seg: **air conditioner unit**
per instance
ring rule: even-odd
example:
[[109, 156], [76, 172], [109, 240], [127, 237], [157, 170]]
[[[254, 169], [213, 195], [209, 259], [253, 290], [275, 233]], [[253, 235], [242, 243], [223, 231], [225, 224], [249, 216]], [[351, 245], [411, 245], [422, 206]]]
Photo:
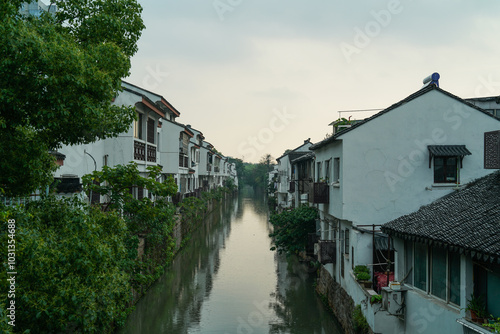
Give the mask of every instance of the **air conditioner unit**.
[[394, 290], [387, 287], [382, 287], [382, 300], [383, 308], [387, 310], [389, 314], [400, 316], [404, 316], [405, 304], [405, 300], [404, 296], [406, 289], [402, 287], [398, 290]]

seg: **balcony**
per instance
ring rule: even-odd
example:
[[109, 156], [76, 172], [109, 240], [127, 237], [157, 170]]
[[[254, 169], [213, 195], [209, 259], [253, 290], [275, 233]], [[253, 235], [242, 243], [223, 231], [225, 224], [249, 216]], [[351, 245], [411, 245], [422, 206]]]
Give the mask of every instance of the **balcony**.
[[310, 188], [309, 199], [312, 203], [319, 204], [328, 204], [329, 202], [329, 187], [328, 183], [319, 182], [321, 183], [316, 183], [312, 184], [312, 187]]
[[134, 159], [137, 160], [146, 161], [146, 145], [143, 143], [136, 141], [134, 141]]
[[148, 162], [152, 162], [156, 163], [157, 159], [156, 155], [157, 153], [156, 148], [155, 146], [147, 145], [147, 160]]
[[298, 192], [301, 194], [305, 194], [310, 192], [312, 187], [313, 182], [307, 179], [299, 179], [297, 182]]
[[314, 247], [317, 242], [318, 244], [319, 239], [318, 235], [315, 233], [308, 233], [306, 248], [306, 254], [311, 257], [315, 255], [314, 252]]
[[189, 165], [188, 156], [181, 154], [179, 154], [179, 167], [188, 168], [189, 168]]
[[335, 263], [336, 257], [336, 245], [335, 241], [329, 240], [320, 240], [319, 243], [318, 261], [323, 264], [331, 263]]

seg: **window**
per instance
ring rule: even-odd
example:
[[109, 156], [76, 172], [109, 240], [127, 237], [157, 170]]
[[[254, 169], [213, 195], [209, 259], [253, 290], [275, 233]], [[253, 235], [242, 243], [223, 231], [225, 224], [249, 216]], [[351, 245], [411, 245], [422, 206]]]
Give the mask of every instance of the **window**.
[[434, 158], [434, 183], [459, 183], [459, 169], [462, 168], [462, 161], [464, 157], [472, 153], [467, 149], [465, 145], [428, 145], [429, 155], [429, 168], [431, 168], [431, 162]]
[[321, 172], [321, 162], [317, 162], [317, 182], [320, 182], [322, 177]]
[[405, 241], [405, 268], [406, 282], [411, 285], [413, 285], [413, 243], [408, 241]]
[[326, 182], [329, 182], [330, 180], [331, 170], [331, 159], [326, 161], [325, 162], [325, 178]]
[[137, 113], [137, 118], [134, 122], [134, 137], [140, 139], [142, 139], [142, 132], [143, 120], [143, 116], [141, 113]]
[[334, 172], [333, 181], [334, 183], [338, 183], [340, 180], [340, 158], [334, 158]]
[[345, 229], [345, 254], [349, 254], [349, 229]]
[[147, 125], [147, 141], [152, 144], [154, 144], [156, 135], [155, 119], [148, 118]]
[[455, 252], [449, 252], [449, 283], [450, 287], [449, 292], [449, 301], [457, 305], [460, 305], [460, 290], [461, 292], [460, 285], [460, 255]]
[[414, 254], [414, 286], [422, 290], [427, 291], [427, 246], [423, 244], [419, 243], [415, 243]]
[[434, 157], [434, 183], [458, 183], [458, 157], [454, 156], [455, 157]]
[[431, 254], [431, 294], [446, 301], [447, 272], [446, 269], [447, 267], [446, 258], [447, 256], [445, 250], [433, 248]]
[[438, 248], [427, 248], [427, 246], [421, 243], [417, 243], [405, 242], [405, 268], [408, 273], [409, 267], [413, 262], [413, 276], [411, 271], [406, 280], [407, 284], [412, 284], [416, 287], [430, 294], [443, 300], [456, 305], [460, 305], [460, 299], [461, 295], [460, 286], [460, 255], [455, 252], [447, 252], [446, 250]]

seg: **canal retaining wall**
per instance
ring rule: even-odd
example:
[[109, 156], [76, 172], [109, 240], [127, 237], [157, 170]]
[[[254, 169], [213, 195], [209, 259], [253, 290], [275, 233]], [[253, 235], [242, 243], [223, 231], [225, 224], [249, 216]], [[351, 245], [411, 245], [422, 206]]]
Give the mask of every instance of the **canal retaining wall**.
[[136, 303], [144, 294], [154, 281], [155, 281], [162, 275], [172, 259], [182, 248], [185, 242], [189, 242], [189, 238], [192, 232], [200, 226], [206, 216], [212, 212], [222, 203], [233, 197], [232, 193], [221, 190], [219, 196], [207, 197], [204, 199], [197, 199], [191, 200], [191, 205], [179, 209], [176, 214], [172, 217], [173, 221], [171, 236], [172, 243], [166, 240], [151, 248], [147, 241], [147, 234], [138, 235], [137, 255], [137, 259], [144, 264], [141, 271], [141, 274], [152, 278], [143, 282], [139, 282], [132, 290], [133, 297], [130, 306]]
[[[335, 281], [327, 270], [322, 265], [318, 271], [318, 278], [316, 288], [317, 293], [324, 297], [328, 303], [329, 306], [347, 334], [356, 334], [357, 332], [354, 327], [353, 313], [355, 308], [355, 304], [353, 300], [341, 286], [340, 284]], [[374, 334], [370, 329], [368, 334]]]

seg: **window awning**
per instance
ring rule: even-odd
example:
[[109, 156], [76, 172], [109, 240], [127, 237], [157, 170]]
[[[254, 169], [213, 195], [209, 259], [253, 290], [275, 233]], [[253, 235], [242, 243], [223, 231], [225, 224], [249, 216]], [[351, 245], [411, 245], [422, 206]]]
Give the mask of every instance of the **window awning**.
[[453, 156], [462, 158], [466, 155], [471, 155], [471, 153], [466, 147], [466, 145], [428, 145], [428, 149], [430, 154], [429, 159], [429, 168], [431, 168], [431, 161], [433, 157], [439, 157], [446, 156], [453, 157]]

